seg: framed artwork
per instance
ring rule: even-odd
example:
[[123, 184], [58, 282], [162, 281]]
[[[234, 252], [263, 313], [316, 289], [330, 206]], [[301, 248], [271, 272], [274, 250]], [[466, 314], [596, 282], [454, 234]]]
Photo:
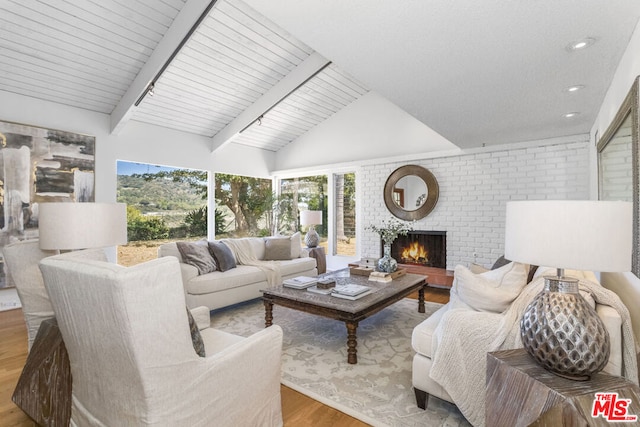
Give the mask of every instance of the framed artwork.
[[[69, 132], [10, 122], [0, 121], [0, 250], [11, 242], [38, 237], [38, 204], [45, 202], [94, 202], [95, 137]], [[4, 268], [0, 272], [0, 288], [7, 285]]]

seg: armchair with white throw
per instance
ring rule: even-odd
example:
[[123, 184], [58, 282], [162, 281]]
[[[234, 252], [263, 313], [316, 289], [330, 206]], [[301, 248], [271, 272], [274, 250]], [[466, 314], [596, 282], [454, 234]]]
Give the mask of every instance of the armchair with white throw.
[[246, 338], [209, 328], [200, 331], [206, 354], [203, 358], [196, 353], [191, 337], [179, 264], [175, 258], [165, 257], [128, 268], [103, 262], [64, 259], [51, 256], [40, 263], [44, 279], [69, 356], [73, 378], [72, 425], [223, 426], [282, 426], [280, 391], [282, 331], [278, 326], [268, 328]]

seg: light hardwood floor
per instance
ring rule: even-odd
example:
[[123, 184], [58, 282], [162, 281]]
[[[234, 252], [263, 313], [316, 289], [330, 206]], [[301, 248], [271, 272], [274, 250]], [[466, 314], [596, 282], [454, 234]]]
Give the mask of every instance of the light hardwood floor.
[[[27, 336], [25, 324], [21, 309], [0, 312], [0, 427], [31, 427], [36, 425], [11, 401], [11, 396], [23, 367], [27, 356]], [[310, 398], [287, 387], [281, 386], [283, 414], [285, 426], [330, 426], [359, 427], [368, 425], [358, 420]], [[425, 299], [432, 302], [445, 303], [449, 301], [449, 291], [445, 289], [429, 288], [425, 294]], [[417, 293], [411, 296], [417, 299]]]

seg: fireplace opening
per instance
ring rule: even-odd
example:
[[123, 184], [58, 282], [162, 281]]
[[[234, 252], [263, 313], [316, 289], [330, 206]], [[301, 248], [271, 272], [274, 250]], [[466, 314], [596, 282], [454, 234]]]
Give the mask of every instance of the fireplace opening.
[[446, 268], [446, 231], [431, 231], [415, 230], [408, 233], [407, 236], [400, 236], [392, 243], [391, 250], [391, 256], [401, 264], [406, 264], [440, 268]]

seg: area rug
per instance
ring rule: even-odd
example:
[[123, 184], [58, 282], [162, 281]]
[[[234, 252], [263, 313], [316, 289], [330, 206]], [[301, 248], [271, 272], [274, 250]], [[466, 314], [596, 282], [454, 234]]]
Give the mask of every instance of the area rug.
[[15, 287], [11, 287], [9, 288], [0, 288], [0, 311], [11, 310], [21, 308], [21, 304]]
[[[282, 384], [373, 426], [469, 426], [455, 405], [430, 396], [427, 410], [423, 411], [416, 406], [411, 380], [412, 359], [414, 354], [410, 344], [412, 329], [442, 305], [426, 302], [426, 314], [417, 313], [417, 300], [404, 299], [360, 323], [357, 330], [358, 365], [347, 364], [346, 328], [344, 323], [274, 305], [273, 322], [281, 326], [284, 332]], [[215, 311], [212, 315], [212, 327], [243, 336], [247, 336], [264, 328], [264, 305], [258, 300], [227, 309]]]

